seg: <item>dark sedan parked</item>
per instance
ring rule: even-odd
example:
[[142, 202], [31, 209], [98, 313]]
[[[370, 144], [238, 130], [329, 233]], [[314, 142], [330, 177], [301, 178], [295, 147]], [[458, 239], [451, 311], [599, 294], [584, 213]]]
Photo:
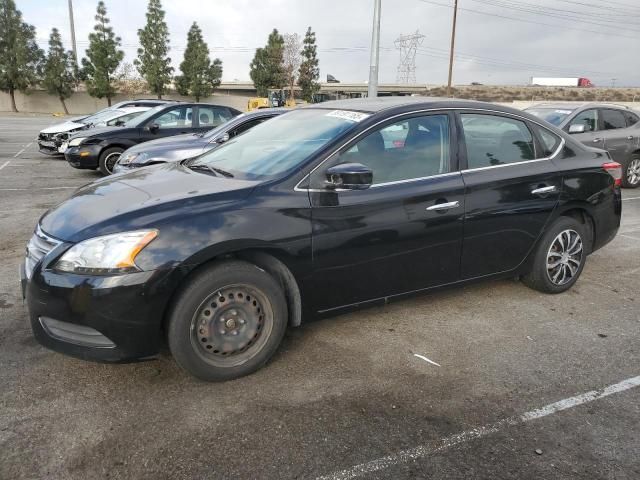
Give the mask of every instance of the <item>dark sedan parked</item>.
[[382, 99], [337, 101], [298, 109], [264, 123], [194, 160], [161, 165], [103, 179], [79, 189], [70, 199], [47, 212], [38, 223], [22, 269], [22, 282], [35, 338], [50, 349], [87, 359], [122, 361], [156, 355], [165, 335], [177, 364], [203, 380], [224, 380], [251, 373], [265, 364], [278, 348], [287, 325], [298, 326], [302, 320], [359, 306], [381, 304], [413, 293], [490, 278], [521, 276], [526, 285], [546, 293], [564, 292], [577, 282], [589, 254], [607, 244], [617, 233], [621, 217], [620, 168], [605, 151], [589, 148], [526, 113], [487, 103], [441, 99], [389, 97]]
[[128, 148], [134, 145], [159, 138], [189, 133], [205, 132], [224, 123], [241, 112], [230, 107], [198, 103], [180, 103], [158, 106], [131, 120], [121, 127], [100, 128], [78, 134], [70, 138], [65, 157], [71, 166], [80, 169], [98, 169], [105, 175], [111, 174], [114, 166], [121, 154]]
[[269, 108], [241, 114], [227, 122], [205, 133], [189, 134], [155, 140], [131, 147], [121, 155], [113, 169], [114, 174], [136, 168], [162, 163], [179, 161], [196, 156], [213, 149], [242, 133], [267, 120], [290, 110], [282, 108]]
[[571, 134], [579, 141], [586, 145], [607, 150], [615, 161], [620, 163], [623, 168], [622, 187], [635, 188], [640, 185], [640, 124], [640, 115], [624, 106], [602, 103], [569, 104], [551, 103], [546, 103], [529, 107], [526, 111], [541, 118]]

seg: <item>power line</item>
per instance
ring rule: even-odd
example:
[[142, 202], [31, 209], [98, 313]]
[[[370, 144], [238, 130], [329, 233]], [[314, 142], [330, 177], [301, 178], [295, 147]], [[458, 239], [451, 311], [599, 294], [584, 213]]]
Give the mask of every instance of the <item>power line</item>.
[[[471, 9], [462, 7], [458, 7], [458, 10], [494, 17], [501, 18], [539, 25], [547, 26], [555, 28], [561, 28], [567, 30], [573, 30], [587, 32], [602, 35], [615, 36], [637, 40], [638, 37], [605, 31], [600, 31], [577, 28], [564, 25], [552, 24], [515, 17]], [[429, 0], [418, 0], [424, 3], [449, 8], [453, 8], [453, 5], [439, 3]]]

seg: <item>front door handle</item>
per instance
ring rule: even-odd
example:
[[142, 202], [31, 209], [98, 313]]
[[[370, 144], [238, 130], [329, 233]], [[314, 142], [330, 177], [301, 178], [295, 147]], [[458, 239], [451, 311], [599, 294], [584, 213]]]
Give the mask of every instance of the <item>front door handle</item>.
[[438, 203], [426, 208], [427, 211], [431, 211], [444, 210], [451, 209], [459, 207], [459, 201], [451, 201], [453, 202], [439, 203]]
[[631, 135], [630, 134], [627, 138], [627, 140], [632, 140], [635, 138]]
[[593, 141], [593, 143], [597, 143], [602, 141], [602, 139], [600, 138], [594, 138]]
[[538, 195], [552, 193], [556, 191], [556, 186], [545, 186], [547, 187], [543, 187], [537, 188], [530, 192], [534, 195]]

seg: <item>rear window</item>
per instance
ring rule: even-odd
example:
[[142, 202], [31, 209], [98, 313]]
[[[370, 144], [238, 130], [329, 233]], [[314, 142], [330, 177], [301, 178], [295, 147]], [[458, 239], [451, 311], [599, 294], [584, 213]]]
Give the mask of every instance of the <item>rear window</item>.
[[604, 130], [624, 128], [626, 127], [626, 122], [624, 117], [623, 112], [615, 110], [607, 109], [602, 110], [602, 118], [603, 122]]
[[559, 126], [568, 116], [572, 114], [574, 110], [570, 109], [561, 108], [545, 107], [532, 107], [525, 110], [525, 111], [554, 125]]
[[631, 126], [636, 124], [639, 120], [639, 117], [635, 114], [631, 112], [624, 112], [624, 116], [625, 116], [627, 122], [627, 126]]

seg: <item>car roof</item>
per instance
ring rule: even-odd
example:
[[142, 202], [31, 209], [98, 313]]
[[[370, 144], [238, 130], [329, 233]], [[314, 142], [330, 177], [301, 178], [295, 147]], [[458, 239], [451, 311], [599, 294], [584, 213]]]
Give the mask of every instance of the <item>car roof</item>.
[[382, 97], [358, 99], [351, 99], [328, 101], [300, 108], [332, 109], [341, 110], [339, 109], [358, 111], [372, 114], [384, 111], [393, 110], [403, 110], [411, 106], [433, 109], [446, 108], [460, 108], [494, 110], [500, 112], [516, 114], [522, 116], [522, 110], [491, 103], [464, 99], [456, 99], [441, 97], [413, 96], [398, 96], [394, 97]]
[[526, 108], [555, 108], [569, 110], [575, 110], [589, 108], [593, 108], [602, 107], [619, 109], [623, 110], [627, 110], [631, 109], [628, 106], [619, 104], [603, 102], [574, 102], [570, 103], [556, 102], [546, 102], [534, 104]]

